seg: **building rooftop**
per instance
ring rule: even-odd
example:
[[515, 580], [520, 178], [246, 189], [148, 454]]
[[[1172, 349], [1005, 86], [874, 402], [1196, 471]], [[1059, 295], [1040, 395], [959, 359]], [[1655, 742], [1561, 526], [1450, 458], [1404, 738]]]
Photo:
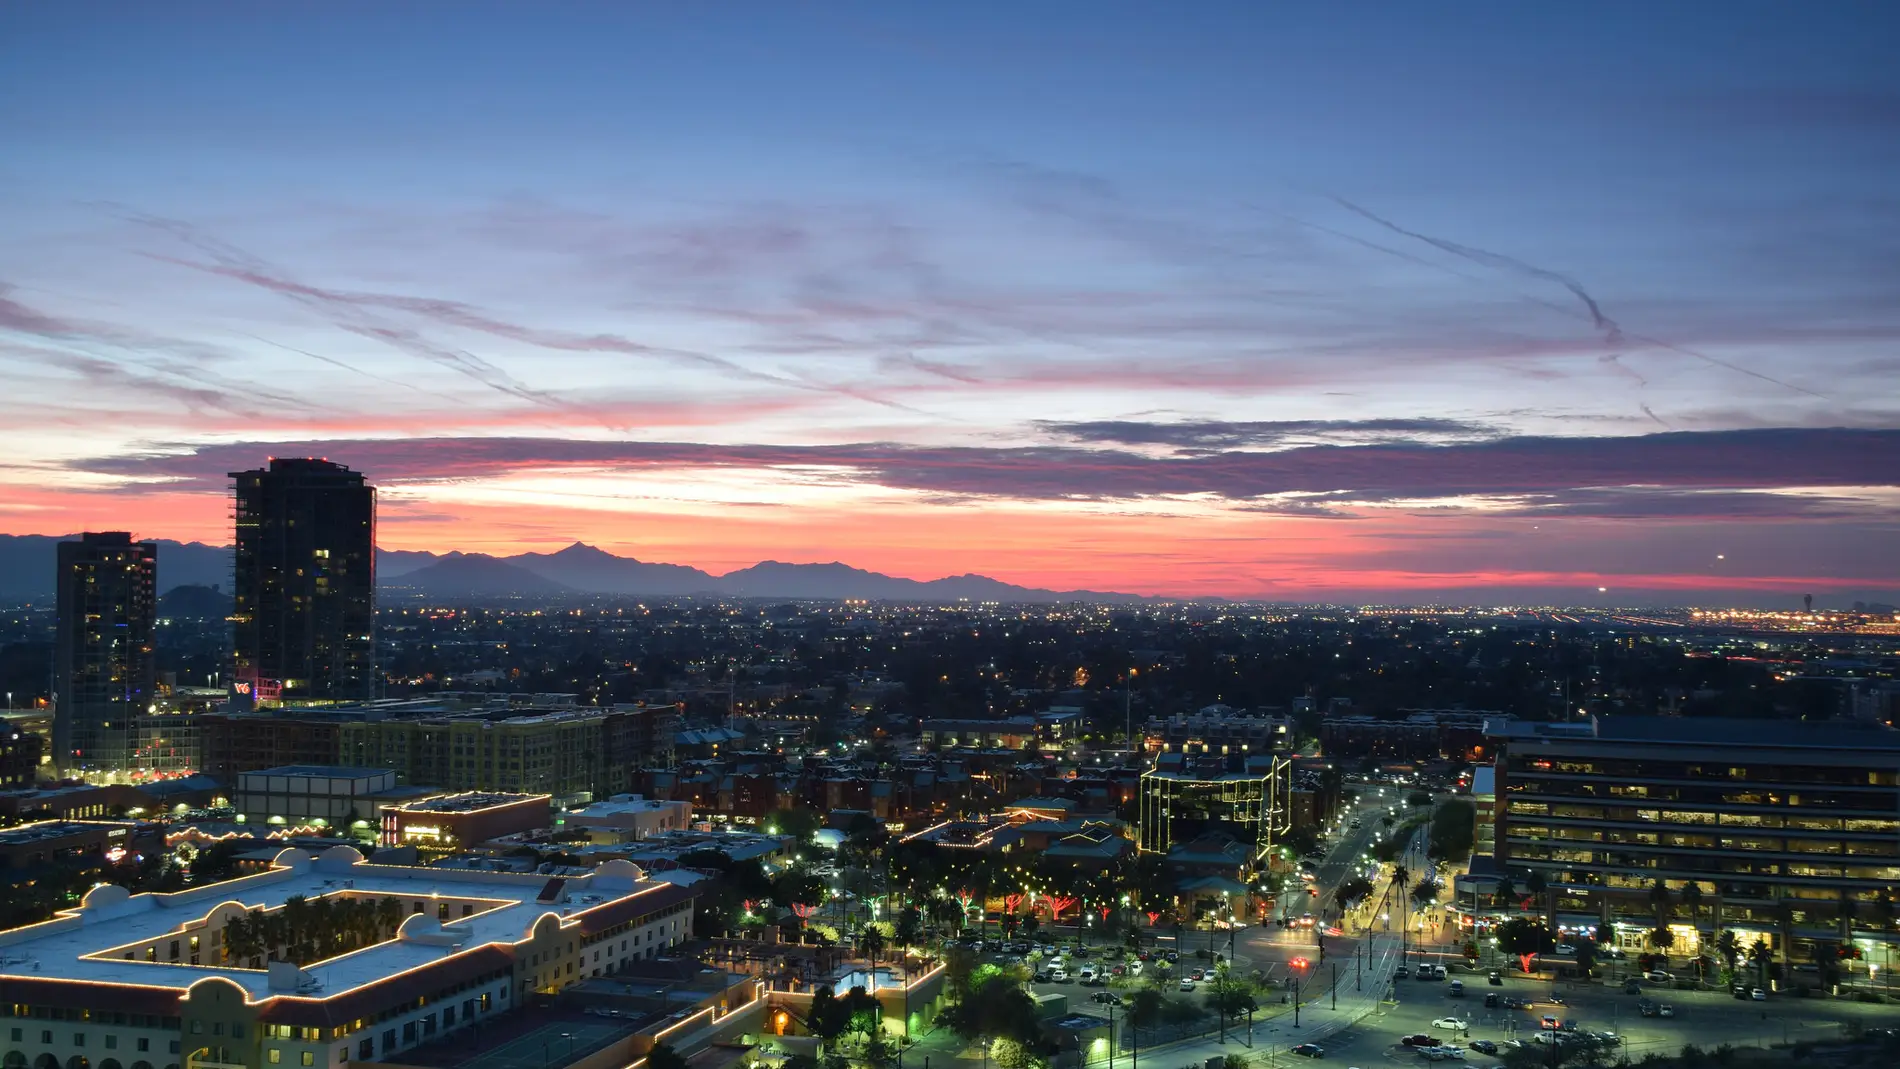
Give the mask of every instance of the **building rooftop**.
[[117, 822], [110, 823], [56, 820], [22, 825], [0, 830], [0, 845], [23, 845], [106, 828], [126, 829], [132, 827], [131, 823]]
[[272, 776], [314, 778], [354, 779], [387, 776], [392, 770], [376, 768], [348, 766], [290, 765], [240, 773], [240, 776]]
[[405, 804], [397, 808], [404, 813], [466, 813], [529, 801], [539, 800], [551, 802], [551, 796], [543, 794], [522, 794], [491, 792], [470, 792], [429, 798]]
[[1585, 721], [1553, 723], [1489, 720], [1484, 724], [1487, 737], [1521, 741], [1597, 740], [1668, 745], [1868, 750], [1900, 753], [1900, 732], [1879, 724], [1856, 722], [1636, 716], [1601, 716]]
[[[642, 871], [624, 861], [606, 862], [585, 876], [565, 880], [556, 899], [548, 899], [549, 879], [542, 875], [377, 865], [365, 862], [354, 849], [337, 846], [314, 860], [302, 851], [285, 849], [269, 871], [174, 893], [132, 895], [117, 885], [97, 885], [79, 906], [43, 923], [0, 932], [0, 982], [75, 981], [183, 991], [206, 978], [223, 977], [242, 987], [252, 1002], [278, 996], [325, 1000], [434, 963], [523, 941], [540, 918], [553, 914], [562, 926], [590, 932], [693, 897], [688, 887], [645, 880]], [[304, 967], [296, 990], [272, 989], [269, 971], [227, 966], [150, 962], [105, 955], [119, 948], [173, 935], [230, 902], [253, 910], [278, 908], [293, 895], [309, 899], [332, 894], [427, 900], [438, 895], [481, 902], [485, 909], [443, 925], [428, 913], [410, 916], [398, 937]]]

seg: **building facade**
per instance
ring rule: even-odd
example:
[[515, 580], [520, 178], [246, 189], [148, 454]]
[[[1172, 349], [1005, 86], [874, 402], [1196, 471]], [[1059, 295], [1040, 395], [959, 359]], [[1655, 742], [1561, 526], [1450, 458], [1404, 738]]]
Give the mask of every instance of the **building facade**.
[[234, 559], [233, 696], [242, 703], [353, 701], [372, 699], [377, 692], [374, 635], [374, 579], [375, 491], [359, 473], [324, 460], [273, 458], [265, 468], [233, 473], [236, 545]]
[[330, 827], [343, 834], [357, 834], [363, 829], [380, 828], [383, 808], [423, 799], [399, 787], [394, 770], [335, 766], [282, 766], [274, 768], [245, 772], [237, 776], [233, 802], [239, 814], [249, 823], [274, 825]]
[[57, 629], [55, 648], [55, 711], [53, 721], [53, 751], [56, 767], [74, 774], [125, 772], [133, 761], [138, 720], [155, 702], [156, 584], [156, 543], [134, 542], [128, 532], [86, 533], [78, 540], [58, 544]]
[[[109, 1059], [128, 1069], [268, 1069], [272, 1067], [339, 1067], [354, 1062], [401, 1062], [400, 1053], [475, 1029], [531, 1002], [639, 961], [653, 960], [689, 937], [694, 888], [649, 880], [630, 862], [609, 862], [567, 881], [510, 873], [371, 865], [346, 846], [316, 857], [287, 849], [269, 871], [164, 896], [133, 895], [113, 885], [94, 887], [78, 908], [44, 924], [0, 932], [0, 1028], [6, 1028], [6, 1061], [18, 1065], [107, 1066]], [[288, 910], [294, 897], [306, 926], [319, 916], [370, 916], [379, 940], [308, 966], [280, 958], [291, 951], [262, 945], [263, 916]]]
[[1735, 930], [1746, 946], [1761, 938], [1796, 960], [1829, 943], [1894, 941], [1890, 899], [1900, 880], [1900, 733], [1877, 725], [1650, 717], [1613, 717], [1566, 724], [1499, 723], [1486, 733], [1498, 750], [1495, 785], [1495, 851], [1500, 866], [1542, 872], [1553, 891], [1558, 922], [1608, 927], [1620, 942], [1636, 945], [1658, 927], [1672, 931], [1671, 954], [1695, 954], [1721, 929]]
[[633, 708], [556, 710], [536, 713], [473, 713], [434, 717], [350, 721], [341, 726], [337, 761], [353, 765], [395, 769], [405, 783], [433, 785], [460, 791], [494, 791], [550, 794], [565, 804], [627, 792], [634, 784], [634, 773], [640, 766], [670, 760], [671, 749], [651, 750], [677, 715], [673, 706]]

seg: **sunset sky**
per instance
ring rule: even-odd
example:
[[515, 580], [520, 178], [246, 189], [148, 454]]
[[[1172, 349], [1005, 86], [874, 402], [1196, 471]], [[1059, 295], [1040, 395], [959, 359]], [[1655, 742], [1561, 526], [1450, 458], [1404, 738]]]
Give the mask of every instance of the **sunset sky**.
[[622, 554], [725, 571], [764, 559], [843, 562], [915, 578], [974, 572], [1037, 586], [1229, 597], [1797, 603], [1900, 593], [1900, 4], [1842, 3], [1261, 3], [0, 5], [0, 534], [130, 528], [143, 536], [228, 542], [227, 473], [274, 456], [319, 455], [366, 472], [379, 487], [383, 547], [508, 553], [585, 541]]

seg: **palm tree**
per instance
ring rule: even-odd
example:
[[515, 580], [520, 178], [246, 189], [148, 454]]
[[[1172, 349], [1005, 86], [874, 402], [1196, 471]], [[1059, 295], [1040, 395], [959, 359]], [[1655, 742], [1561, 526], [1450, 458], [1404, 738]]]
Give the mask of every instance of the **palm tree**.
[[1545, 925], [1548, 930], [1555, 932], [1554, 913], [1554, 891], [1541, 869], [1533, 869], [1526, 881], [1526, 889], [1532, 896], [1539, 897], [1545, 906]]
[[1795, 921], [1793, 903], [1783, 899], [1777, 901], [1774, 911], [1780, 945], [1782, 975], [1786, 977], [1791, 976]]
[[1767, 988], [1767, 968], [1773, 957], [1773, 952], [1765, 940], [1758, 937], [1748, 951], [1749, 961], [1756, 967], [1758, 975], [1758, 986]]
[[886, 948], [886, 940], [881, 930], [874, 925], [866, 927], [858, 937], [858, 950], [868, 958], [874, 968], [879, 958]]
[[1704, 895], [1698, 883], [1694, 881], [1688, 881], [1683, 887], [1680, 893], [1680, 901], [1693, 925], [1698, 921], [1700, 908], [1703, 903]]
[[1729, 972], [1733, 973], [1743, 953], [1743, 949], [1738, 938], [1732, 930], [1725, 929], [1716, 936], [1715, 949]]
[[1668, 886], [1662, 879], [1657, 878], [1648, 889], [1648, 896], [1658, 928], [1666, 927], [1671, 912], [1672, 896]]
[[1503, 905], [1506, 910], [1514, 909], [1513, 903], [1517, 897], [1518, 891], [1515, 884], [1509, 876], [1502, 876], [1496, 885], [1493, 897], [1495, 903]]

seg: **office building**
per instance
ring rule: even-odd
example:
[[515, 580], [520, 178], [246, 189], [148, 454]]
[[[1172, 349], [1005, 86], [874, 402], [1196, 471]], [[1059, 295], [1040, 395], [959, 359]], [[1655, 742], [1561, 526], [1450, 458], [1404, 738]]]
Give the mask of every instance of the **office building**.
[[[649, 880], [628, 861], [611, 861], [571, 880], [501, 872], [374, 865], [349, 847], [333, 847], [317, 858], [288, 848], [266, 872], [164, 895], [137, 894], [109, 884], [92, 888], [79, 907], [47, 923], [0, 932], [0, 1014], [11, 1018], [8, 1060], [26, 1065], [164, 1067], [339, 1067], [354, 1062], [403, 1062], [402, 1052], [492, 1025], [534, 1001], [635, 963], [658, 959], [690, 934], [694, 888]], [[271, 945], [293, 918], [307, 936], [299, 945]]]
[[131, 763], [136, 741], [136, 722], [155, 702], [156, 580], [156, 544], [133, 541], [128, 532], [86, 533], [79, 540], [59, 543], [57, 554], [57, 626], [55, 664], [54, 764], [70, 774], [122, 774]]
[[[1900, 733], [1877, 724], [1629, 716], [1556, 724], [1499, 722], [1487, 729], [1487, 740], [1496, 746], [1495, 852], [1500, 866], [1541, 872], [1554, 891], [1559, 924], [1598, 926], [1620, 943], [1637, 948], [1659, 926], [1672, 932], [1671, 954], [1694, 954], [1721, 929], [1733, 929], [1746, 947], [1759, 937], [1800, 961], [1822, 944], [1864, 940], [1891, 944], [1895, 938], [1885, 902], [1900, 882]], [[1651, 890], [1659, 881], [1670, 895], [1660, 903]]]
[[358, 701], [375, 697], [374, 596], [375, 491], [360, 474], [322, 459], [271, 459], [267, 468], [233, 473], [236, 545], [234, 558], [233, 697], [239, 703]]
[[1292, 763], [1286, 758], [1268, 753], [1242, 758], [1161, 754], [1154, 767], [1143, 773], [1140, 783], [1140, 850], [1145, 853], [1170, 853], [1175, 847], [1211, 835], [1222, 835], [1244, 845], [1255, 861], [1265, 859], [1273, 846], [1291, 830]]
[[238, 774], [233, 801], [238, 813], [248, 823], [297, 827], [314, 826], [334, 829], [337, 834], [365, 837], [381, 826], [383, 811], [388, 807], [419, 801], [446, 792], [432, 788], [399, 786], [394, 770], [324, 765], [320, 766], [283, 766]]

